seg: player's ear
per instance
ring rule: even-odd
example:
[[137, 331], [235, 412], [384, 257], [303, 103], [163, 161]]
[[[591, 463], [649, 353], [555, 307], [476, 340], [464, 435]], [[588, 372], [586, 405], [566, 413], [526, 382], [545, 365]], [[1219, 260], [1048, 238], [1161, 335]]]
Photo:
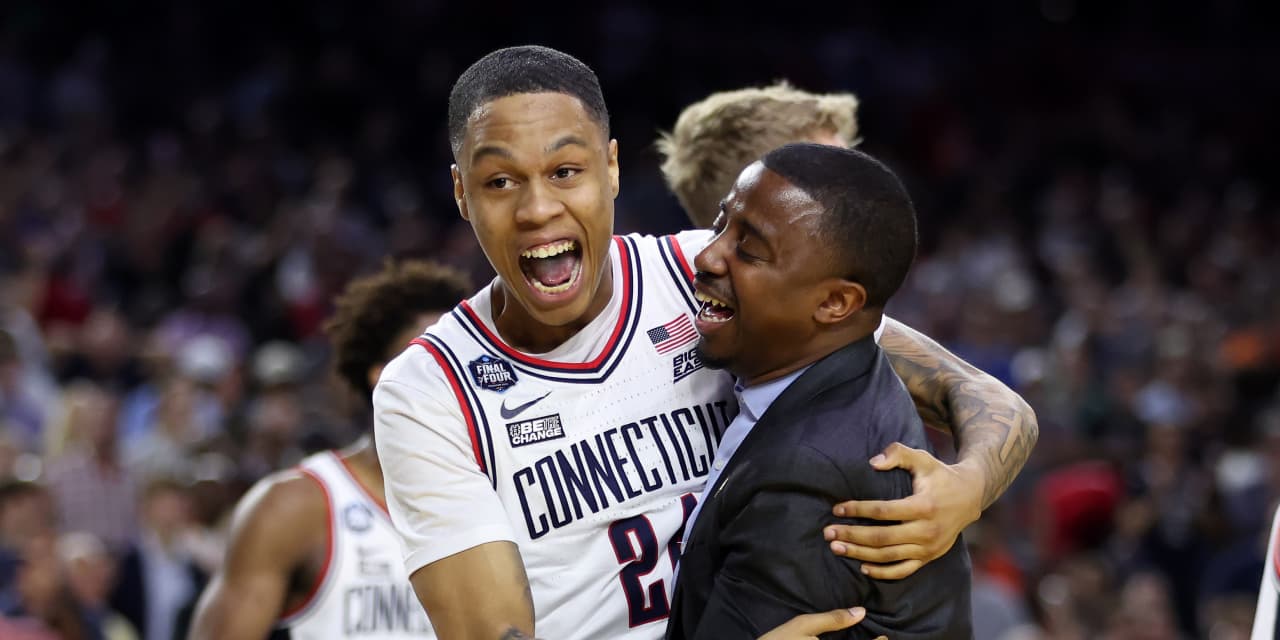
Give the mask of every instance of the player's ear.
[[462, 218], [469, 221], [469, 212], [467, 208], [465, 197], [465, 190], [461, 174], [457, 164], [451, 164], [450, 170], [453, 183], [454, 199]]
[[816, 321], [823, 324], [835, 324], [843, 321], [864, 308], [867, 298], [866, 288], [860, 283], [845, 279], [833, 279], [826, 287], [826, 295], [819, 304], [814, 315]]
[[620, 172], [620, 168], [618, 156], [618, 144], [616, 139], [611, 139], [609, 143], [607, 152], [608, 158], [608, 168], [612, 195], [615, 199], [620, 191], [620, 182], [619, 178]]

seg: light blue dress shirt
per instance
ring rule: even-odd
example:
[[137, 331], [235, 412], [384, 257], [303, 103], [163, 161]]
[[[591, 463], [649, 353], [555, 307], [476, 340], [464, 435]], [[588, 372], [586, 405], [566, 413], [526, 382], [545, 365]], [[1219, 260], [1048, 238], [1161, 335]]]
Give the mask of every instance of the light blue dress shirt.
[[735, 383], [734, 392], [738, 402], [739, 412], [722, 435], [716, 454], [703, 491], [684, 529], [681, 545], [682, 551], [686, 546], [702, 507], [726, 465], [759, 420], [782, 393], [810, 367], [808, 366], [781, 378], [748, 388]]

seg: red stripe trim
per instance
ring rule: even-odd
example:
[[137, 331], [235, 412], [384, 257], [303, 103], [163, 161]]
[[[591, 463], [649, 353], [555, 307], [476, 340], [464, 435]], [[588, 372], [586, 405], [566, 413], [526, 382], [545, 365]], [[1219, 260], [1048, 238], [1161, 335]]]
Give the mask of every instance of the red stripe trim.
[[522, 353], [507, 344], [484, 323], [466, 300], [461, 306], [489, 341], [507, 356], [524, 364], [548, 369], [564, 371], [578, 371], [598, 368], [612, 352], [617, 345], [630, 312], [632, 293], [632, 275], [628, 258], [629, 253], [622, 238], [615, 235], [614, 239], [619, 250], [622, 269], [622, 279], [623, 297], [620, 314], [609, 340], [598, 356], [589, 362], [581, 363], [564, 363], [542, 359]]
[[671, 240], [670, 245], [677, 260], [682, 270], [691, 283], [694, 278], [694, 273], [685, 257], [679, 242], [676, 240], [675, 236], [671, 236]]
[[429, 342], [422, 338], [416, 338], [410, 342], [422, 347], [434, 357], [437, 363], [446, 376], [461, 410], [466, 421], [475, 459], [482, 472], [487, 472], [481, 451], [476, 421], [462, 389], [461, 384], [447, 360], [439, 350]]
[[389, 517], [389, 511], [384, 500], [373, 493], [360, 479], [346, 458], [335, 453], [333, 455], [345, 470], [355, 485]]
[[333, 559], [335, 539], [334, 532], [334, 513], [331, 496], [323, 480], [312, 471], [305, 469], [298, 469], [302, 474], [315, 482], [321, 489], [325, 497], [327, 539], [325, 560], [315, 582], [301, 602], [287, 610], [281, 616], [282, 620], [287, 620], [298, 615], [311, 605], [320, 591], [327, 577]]

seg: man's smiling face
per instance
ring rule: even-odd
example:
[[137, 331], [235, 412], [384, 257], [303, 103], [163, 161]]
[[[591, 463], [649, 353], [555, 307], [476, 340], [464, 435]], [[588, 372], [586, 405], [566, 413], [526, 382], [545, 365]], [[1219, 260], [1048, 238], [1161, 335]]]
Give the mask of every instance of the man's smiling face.
[[795, 361], [798, 346], [807, 344], [817, 328], [813, 313], [827, 296], [825, 284], [832, 280], [833, 269], [827, 247], [819, 238], [820, 220], [824, 213], [821, 204], [758, 161], [745, 169], [725, 201], [715, 227], [716, 237], [694, 260], [698, 273], [695, 289], [703, 303], [695, 321], [702, 338], [700, 349], [709, 364], [727, 368], [744, 379], [769, 379], [770, 373]]
[[592, 119], [579, 100], [563, 93], [522, 93], [492, 100], [478, 107], [468, 119], [465, 137], [453, 170], [455, 197], [462, 216], [471, 222], [482, 249], [500, 277], [508, 297], [507, 304], [517, 304], [539, 324], [556, 327], [572, 324], [603, 308], [610, 294], [608, 259], [613, 227], [613, 201], [618, 192], [617, 142], [607, 140], [601, 125]]

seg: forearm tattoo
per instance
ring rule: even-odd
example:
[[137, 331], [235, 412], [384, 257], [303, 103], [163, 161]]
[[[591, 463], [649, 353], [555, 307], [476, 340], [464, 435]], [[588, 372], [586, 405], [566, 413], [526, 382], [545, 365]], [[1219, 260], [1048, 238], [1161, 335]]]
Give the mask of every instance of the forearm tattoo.
[[499, 640], [534, 640], [534, 638], [513, 627], [503, 633], [499, 638]]
[[1025, 463], [1038, 437], [1038, 425], [1033, 411], [1022, 399], [991, 377], [964, 362], [924, 335], [900, 324], [887, 320], [880, 344], [895, 371], [903, 381], [924, 421], [931, 426], [951, 432], [956, 443], [959, 461], [976, 460], [986, 472], [981, 506], [984, 510], [1005, 492]]

